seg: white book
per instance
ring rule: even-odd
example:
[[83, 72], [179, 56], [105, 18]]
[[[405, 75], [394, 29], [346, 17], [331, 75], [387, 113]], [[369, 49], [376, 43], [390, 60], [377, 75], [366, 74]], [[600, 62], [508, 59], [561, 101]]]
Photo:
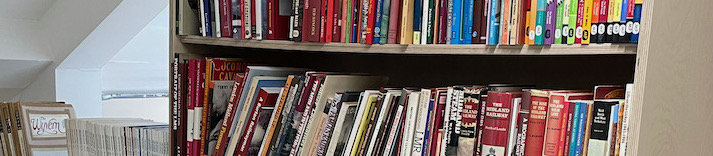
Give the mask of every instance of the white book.
[[210, 2], [214, 5], [212, 5], [212, 10], [214, 14], [214, 24], [212, 28], [214, 29], [214, 36], [217, 37], [221, 37], [221, 32], [220, 25], [221, 27], [220, 10], [220, 5], [219, 1], [221, 0], [213, 0]]
[[401, 105], [398, 105], [397, 107], [396, 114], [395, 118], [394, 116], [394, 121], [399, 121], [397, 122], [393, 122], [391, 131], [389, 132], [388, 139], [385, 145], [386, 145], [384, 152], [382, 156], [391, 156], [393, 151], [392, 149], [397, 145], [394, 145], [396, 141], [395, 141], [398, 134], [395, 132], [398, 131], [399, 126], [401, 123], [401, 115], [404, 109], [405, 108]]
[[408, 96], [408, 102], [405, 121], [405, 125], [403, 128], [401, 150], [401, 155], [410, 155], [412, 147], [415, 127], [416, 122], [416, 118], [420, 99], [420, 92], [411, 92]]
[[510, 130], [508, 136], [508, 144], [507, 151], [508, 151], [507, 155], [511, 155], [512, 156], [516, 155], [515, 152], [515, 147], [517, 139], [517, 130], [519, 110], [520, 110], [522, 98], [518, 97], [519, 98], [513, 98], [512, 103], [512, 108], [510, 113], [511, 119], [509, 127]]
[[626, 151], [628, 136], [628, 130], [630, 117], [630, 113], [631, 107], [633, 104], [633, 84], [630, 83], [626, 85], [625, 98], [624, 108], [624, 113], [620, 122], [622, 122], [621, 141], [619, 145], [619, 155], [626, 156]]
[[422, 89], [420, 95], [418, 106], [416, 113], [415, 127], [413, 136], [412, 147], [412, 151], [411, 149], [412, 156], [419, 156], [423, 155], [424, 151], [423, 150], [425, 145], [425, 133], [427, 128], [429, 108], [431, 96], [431, 90], [427, 89]]
[[440, 155], [444, 155], [446, 154], [446, 150], [447, 144], [450, 138], [450, 133], [449, 129], [450, 125], [449, 124], [451, 108], [453, 104], [452, 102], [454, 97], [452, 96], [453, 94], [454, 89], [452, 87], [448, 87], [447, 91], [446, 104], [444, 109], [443, 118], [443, 136], [441, 142], [440, 150]]
[[364, 116], [364, 112], [365, 112], [368, 99], [371, 95], [375, 95], [379, 93], [379, 91], [377, 90], [367, 90], [363, 92], [362, 93], [358, 103], [358, 108], [357, 115], [355, 118], [354, 125], [352, 128], [349, 139], [346, 146], [344, 147], [344, 151], [343, 156], [350, 156], [352, 153], [352, 149], [355, 143], [354, 143], [358, 134], [357, 133], [361, 124], [361, 120]]
[[381, 130], [381, 126], [385, 121], [389, 113], [388, 111], [391, 106], [392, 108], [390, 101], [396, 96], [400, 95], [400, 90], [395, 91], [389, 90], [385, 95], [382, 101], [384, 101], [383, 102], [380, 107], [381, 107], [378, 111], [380, 112], [378, 117], [375, 123], [376, 123], [372, 134], [373, 134], [370, 139], [368, 145], [370, 145], [367, 150], [367, 154], [365, 155], [373, 155], [374, 150], [374, 146], [379, 136], [377, 135], [379, 134]]
[[199, 31], [200, 31], [202, 36], [206, 36], [207, 35], [205, 25], [206, 21], [205, 20], [205, 14], [204, 5], [205, 5], [203, 1], [202, 0], [198, 0], [199, 2], [199, 8], [200, 22]]
[[262, 23], [263, 15], [263, 7], [262, 0], [254, 0], [255, 9], [254, 12], [256, 21], [254, 21], [256, 26], [256, 29], [255, 36], [257, 40], [261, 40], [264, 38], [262, 37], [263, 31], [262, 27], [263, 25], [263, 21]]
[[428, 19], [429, 7], [429, 0], [422, 0], [422, 5], [421, 32], [421, 36], [420, 43], [413, 43], [416, 44], [423, 44], [423, 45], [427, 44], [427, 39], [428, 33], [427, 29], [428, 23], [429, 17]]

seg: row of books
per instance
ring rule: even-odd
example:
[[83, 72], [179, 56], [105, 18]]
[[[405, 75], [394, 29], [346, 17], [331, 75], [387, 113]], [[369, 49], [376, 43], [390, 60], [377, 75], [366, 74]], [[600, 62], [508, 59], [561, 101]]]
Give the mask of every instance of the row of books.
[[593, 91], [535, 89], [531, 86], [505, 85], [466, 85], [435, 88], [386, 88], [388, 77], [359, 74], [309, 71], [297, 68], [254, 66], [240, 60], [218, 58], [179, 60], [177, 56], [173, 61], [173, 72], [172, 155], [212, 155], [216, 156], [249, 155], [269, 156], [280, 155], [489, 155], [571, 155], [610, 156], [625, 155], [628, 126], [627, 122], [629, 106], [623, 101], [632, 89], [621, 86], [596, 86]]
[[169, 125], [144, 119], [132, 118], [84, 118], [80, 119], [65, 119], [68, 151], [69, 155], [132, 155], [137, 156], [141, 155], [148, 156], [156, 156], [169, 155], [171, 143], [169, 142], [170, 136]]
[[587, 44], [594, 43], [638, 43], [638, 38], [643, 0], [422, 0], [199, 0], [200, 31], [203, 36], [223, 37], [260, 40], [287, 40], [328, 43], [332, 42], [374, 44], [468, 44], [513, 45]]
[[33, 152], [40, 151], [59, 151], [67, 149], [67, 143], [65, 135], [66, 130], [64, 120], [75, 118], [75, 114], [72, 105], [59, 102], [5, 102], [0, 104], [0, 147], [2, 151], [0, 154], [8, 156], [23, 155], [33, 155]]

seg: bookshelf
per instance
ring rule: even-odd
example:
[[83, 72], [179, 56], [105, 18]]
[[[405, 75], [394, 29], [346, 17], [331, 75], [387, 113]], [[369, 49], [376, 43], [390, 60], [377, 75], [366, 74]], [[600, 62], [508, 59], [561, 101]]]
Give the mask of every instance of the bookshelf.
[[713, 125], [710, 121], [713, 117], [713, 95], [713, 81], [713, 43], [713, 32], [706, 29], [713, 26], [712, 10], [707, 8], [713, 5], [713, 1], [697, 0], [682, 2], [676, 1], [646, 0], [643, 9], [640, 42], [636, 44], [596, 44], [585, 46], [576, 45], [532, 46], [439, 45], [372, 45], [333, 43], [326, 44], [285, 41], [259, 41], [201, 37], [193, 35], [177, 35], [177, 23], [173, 19], [182, 19], [182, 34], [197, 34], [195, 20], [187, 6], [176, 6], [176, 1], [171, 1], [171, 30], [169, 38], [170, 59], [178, 52], [182, 58], [200, 58], [208, 56], [220, 57], [229, 56], [261, 61], [269, 65], [301, 67], [327, 71], [364, 72], [389, 76], [391, 86], [419, 86], [428, 87], [459, 84], [492, 83], [509, 83], [532, 84], [545, 88], [585, 88], [598, 84], [621, 84], [634, 81], [635, 85], [627, 154], [631, 155], [710, 155], [713, 151], [713, 133], [709, 132]]

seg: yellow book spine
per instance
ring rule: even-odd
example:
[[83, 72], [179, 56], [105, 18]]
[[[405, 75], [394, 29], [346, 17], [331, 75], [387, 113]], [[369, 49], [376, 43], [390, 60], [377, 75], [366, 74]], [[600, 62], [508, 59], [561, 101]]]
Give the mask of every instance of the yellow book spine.
[[537, 1], [539, 0], [531, 0], [530, 9], [528, 13], [527, 20], [527, 30], [526, 35], [524, 35], [526, 43], [525, 41], [525, 43], [529, 45], [534, 45], [535, 31], [535, 24], [536, 20], [535, 20], [537, 16], [536, 17]]
[[366, 129], [369, 123], [369, 117], [371, 117], [367, 114], [370, 114], [371, 108], [372, 103], [377, 100], [377, 96], [372, 96], [370, 97], [369, 97], [366, 103], [364, 114], [362, 117], [356, 137], [354, 141], [354, 145], [351, 150], [351, 156], [356, 156], [357, 153], [360, 148], [358, 143], [360, 142], [362, 135], [362, 134]]
[[622, 5], [622, 0], [615, 0], [615, 7], [611, 9], [614, 9], [614, 16], [610, 18], [613, 18], [613, 22], [617, 23], [620, 22], [621, 17]]
[[413, 37], [414, 33], [413, 28], [413, 10], [414, 0], [404, 0], [402, 3], [401, 19], [400, 38], [400, 44], [412, 44], [414, 39]]
[[593, 0], [585, 0], [583, 18], [583, 24], [582, 22], [583, 32], [582, 37], [581, 44], [589, 44], [590, 42], [591, 21], [592, 11], [592, 6]]
[[615, 10], [617, 10], [613, 8], [615, 8], [616, 1], [619, 1], [617, 0], [610, 0], [609, 2], [608, 9], [607, 22], [609, 23], [613, 22], [615, 17], [620, 17], [618, 16], [614, 16]]

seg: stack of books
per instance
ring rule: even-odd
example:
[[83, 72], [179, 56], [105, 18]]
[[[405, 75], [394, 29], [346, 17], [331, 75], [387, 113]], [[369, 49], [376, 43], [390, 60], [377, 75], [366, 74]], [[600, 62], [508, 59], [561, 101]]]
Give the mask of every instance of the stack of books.
[[222, 37], [257, 40], [293, 40], [302, 42], [384, 44], [477, 44], [500, 45], [536, 45], [610, 43], [638, 43], [643, 0], [198, 0], [199, 4], [195, 8], [199, 13], [200, 31], [202, 36]]
[[154, 122], [150, 120], [129, 118], [84, 118], [80, 119], [70, 119], [66, 120], [67, 138], [68, 150], [69, 155], [170, 155], [169, 128], [167, 124], [163, 123]]
[[65, 120], [75, 118], [75, 113], [72, 105], [59, 102], [6, 102], [0, 104], [0, 148], [2, 151], [2, 155], [33, 155], [33, 152], [42, 151], [67, 151], [67, 141]]
[[349, 73], [309, 71], [305, 69], [248, 65], [245, 61], [234, 59], [210, 58], [208, 59], [174, 60], [173, 91], [172, 151], [178, 155], [261, 155], [469, 155], [569, 155], [610, 156], [625, 155], [627, 140], [631, 85], [594, 86], [593, 90], [538, 89], [534, 86], [524, 85], [461, 85], [433, 88], [386, 88], [388, 77]]

